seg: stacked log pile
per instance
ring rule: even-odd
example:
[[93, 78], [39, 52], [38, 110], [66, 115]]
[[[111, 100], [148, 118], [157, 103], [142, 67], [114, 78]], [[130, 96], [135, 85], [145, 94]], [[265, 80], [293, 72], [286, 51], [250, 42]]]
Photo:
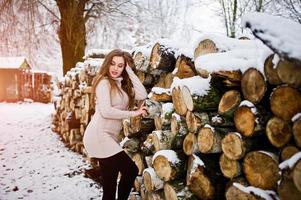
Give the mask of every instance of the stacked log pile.
[[60, 82], [57, 83], [60, 93], [55, 102], [55, 111], [52, 115], [52, 131], [53, 131], [59, 134], [66, 145], [73, 150], [84, 155], [86, 154], [82, 141], [85, 129], [89, 122], [94, 112], [94, 108], [91, 103], [94, 98], [92, 96], [92, 88], [91, 86], [93, 78], [96, 74], [96, 72], [102, 62], [104, 55], [103, 51], [100, 52], [96, 51], [92, 51], [86, 55], [84, 62], [78, 62], [76, 66], [69, 71]]
[[[194, 55], [181, 47], [173, 47], [174, 43], [170, 43], [161, 41], [135, 49], [133, 53], [137, 75], [150, 93], [146, 102], [149, 114], [146, 118], [136, 117], [124, 120], [122, 134], [124, 138], [121, 144], [125, 150], [135, 162], [139, 170], [139, 175], [135, 182], [135, 188], [131, 195], [131, 199], [274, 199], [300, 199], [301, 187], [300, 165], [301, 161], [300, 151], [301, 145], [301, 107], [300, 78], [287, 78], [296, 73], [300, 74], [300, 61], [291, 63], [280, 55], [280, 62], [276, 62], [277, 54], [270, 51], [259, 41], [233, 39], [212, 35], [203, 35], [194, 49]], [[77, 78], [70, 73], [65, 79], [62, 98], [56, 105], [55, 123], [54, 130], [60, 133], [73, 149], [85, 154], [81, 141], [84, 130], [93, 112], [89, 106], [92, 99], [89, 92], [91, 80]], [[76, 67], [75, 72], [80, 71], [88, 77], [94, 77], [88, 75], [86, 67]], [[79, 93], [77, 86], [84, 82], [89, 86]]]

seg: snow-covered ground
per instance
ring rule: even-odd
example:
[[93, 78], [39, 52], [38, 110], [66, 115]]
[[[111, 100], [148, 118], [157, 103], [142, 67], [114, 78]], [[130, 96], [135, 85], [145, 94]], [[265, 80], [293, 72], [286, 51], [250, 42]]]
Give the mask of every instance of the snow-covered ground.
[[62, 200], [66, 199], [70, 200], [81, 199], [85, 200], [92, 199], [100, 199], [103, 190], [93, 181], [84, 177], [84, 169], [91, 168], [82, 156], [67, 149], [61, 141], [58, 135], [52, 132], [50, 128], [51, 120], [51, 113], [54, 109], [52, 104], [30, 103], [22, 102], [24, 103], [0, 103], [0, 200], [28, 199], [33, 200]]

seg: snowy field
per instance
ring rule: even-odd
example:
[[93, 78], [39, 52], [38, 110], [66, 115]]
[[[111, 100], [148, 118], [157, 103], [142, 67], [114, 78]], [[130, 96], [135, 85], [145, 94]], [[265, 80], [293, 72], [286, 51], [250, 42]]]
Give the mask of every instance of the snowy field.
[[85, 200], [92, 199], [100, 199], [103, 190], [93, 181], [84, 177], [84, 169], [90, 168], [89, 164], [84, 160], [82, 156], [71, 151], [65, 148], [58, 135], [52, 132], [50, 128], [51, 122], [51, 114], [54, 108], [52, 104], [28, 103], [0, 103], [0, 200], [28, 199], [33, 200], [66, 200], [81, 199]]

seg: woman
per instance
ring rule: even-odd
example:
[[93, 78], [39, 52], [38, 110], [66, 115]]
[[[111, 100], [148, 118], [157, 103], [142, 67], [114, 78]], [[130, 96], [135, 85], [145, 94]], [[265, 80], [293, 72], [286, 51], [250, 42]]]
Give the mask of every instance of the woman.
[[143, 100], [147, 97], [147, 93], [140, 81], [133, 71], [130, 66], [133, 66], [133, 59], [129, 53], [117, 49], [110, 52], [106, 57], [99, 72], [93, 82], [93, 86], [96, 96], [96, 100], [95, 113], [88, 125], [83, 138], [84, 145], [89, 157], [97, 159], [100, 163], [103, 182], [103, 200], [114, 200], [116, 191], [118, 173], [120, 172], [121, 176], [118, 188], [118, 200], [127, 200], [134, 181], [138, 173], [138, 168], [128, 155], [122, 149], [117, 138], [122, 128], [122, 119], [137, 116], [143, 116], [147, 115], [147, 107], [143, 105], [138, 109], [134, 111], [127, 110], [133, 107], [134, 100]]

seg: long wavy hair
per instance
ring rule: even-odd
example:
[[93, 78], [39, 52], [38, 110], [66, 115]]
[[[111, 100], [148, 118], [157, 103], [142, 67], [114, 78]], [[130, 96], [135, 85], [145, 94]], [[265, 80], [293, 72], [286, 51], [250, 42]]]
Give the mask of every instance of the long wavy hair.
[[109, 70], [112, 61], [114, 56], [122, 57], [124, 58], [125, 66], [123, 71], [121, 75], [123, 79], [121, 83], [121, 87], [124, 92], [128, 95], [129, 99], [129, 104], [128, 106], [131, 110], [134, 106], [134, 92], [132, 89], [133, 85], [125, 69], [125, 68], [128, 64], [133, 70], [134, 68], [134, 62], [132, 56], [127, 52], [123, 51], [119, 49], [115, 49], [108, 53], [100, 67], [100, 69], [97, 74], [94, 78], [92, 83], [93, 99], [95, 96], [95, 91], [98, 84], [102, 79], [107, 78], [110, 84], [111, 88], [111, 92], [118, 92], [122, 94], [120, 89], [117, 85], [115, 80], [111, 77]]

